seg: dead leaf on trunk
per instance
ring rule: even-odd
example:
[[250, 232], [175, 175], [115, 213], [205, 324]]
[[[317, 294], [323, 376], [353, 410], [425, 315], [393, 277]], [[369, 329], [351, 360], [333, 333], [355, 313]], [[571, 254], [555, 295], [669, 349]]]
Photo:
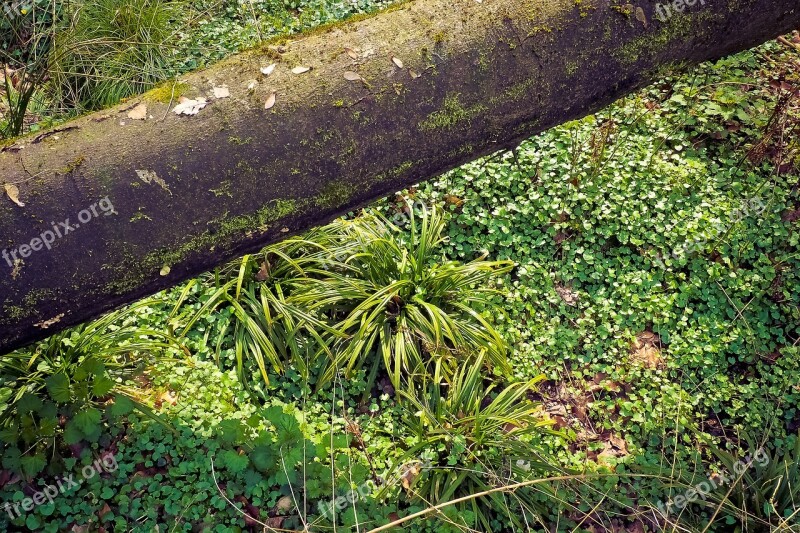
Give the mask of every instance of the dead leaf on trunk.
[[41, 328], [46, 329], [59, 322], [65, 315], [63, 312], [55, 317], [48, 320], [42, 321], [35, 324], [34, 325]]
[[21, 202], [19, 198], [19, 194], [20, 194], [19, 190], [17, 186], [13, 184], [7, 183], [5, 186], [5, 190], [10, 200], [20, 207], [24, 207], [25, 203]]
[[644, 26], [646, 29], [649, 25], [646, 15], [644, 11], [641, 7], [637, 7], [635, 10], [635, 16], [637, 20], [641, 22]]
[[184, 114], [185, 115], [195, 115], [208, 104], [204, 97], [199, 97], [196, 99], [190, 99], [185, 97], [181, 97], [178, 104], [173, 108], [173, 112], [178, 115]]
[[140, 103], [132, 109], [127, 113], [127, 117], [133, 120], [145, 120], [147, 117], [147, 113], [148, 109], [146, 103]]
[[220, 87], [214, 87], [213, 90], [214, 97], [218, 99], [226, 98], [230, 97], [230, 91], [228, 87], [222, 86]]

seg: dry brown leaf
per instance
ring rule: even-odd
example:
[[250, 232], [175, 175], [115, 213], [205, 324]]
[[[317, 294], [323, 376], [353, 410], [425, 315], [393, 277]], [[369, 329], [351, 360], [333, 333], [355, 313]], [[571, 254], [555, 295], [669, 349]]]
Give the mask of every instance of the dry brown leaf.
[[63, 312], [55, 317], [35, 324], [34, 325], [41, 328], [46, 329], [55, 324], [59, 322], [65, 315]]
[[226, 98], [230, 97], [230, 92], [228, 87], [223, 86], [221, 87], [214, 87], [213, 90], [214, 97], [218, 99]]
[[358, 54], [354, 49], [346, 47], [344, 50], [350, 58], [354, 60], [358, 59]]
[[648, 21], [646, 15], [644, 11], [641, 7], [637, 7], [635, 10], [635, 16], [638, 21], [642, 22], [645, 28], [649, 27]]
[[173, 406], [177, 404], [178, 399], [176, 394], [172, 391], [166, 391], [159, 396], [158, 401], [161, 405], [168, 404]]
[[24, 262], [22, 259], [18, 258], [14, 260], [14, 266], [11, 275], [12, 277], [15, 281], [21, 272]]
[[364, 79], [357, 73], [352, 71], [345, 71], [343, 77], [348, 81], [360, 81]]
[[262, 67], [260, 70], [263, 75], [268, 76], [274, 71], [277, 65], [277, 64], [273, 63], [266, 67]]
[[112, 512], [111, 508], [107, 502], [104, 502], [103, 506], [102, 507], [98, 512], [98, 519], [99, 517], [102, 521], [102, 517]]
[[455, 195], [447, 194], [443, 198], [447, 204], [455, 206], [456, 208], [460, 208], [465, 203], [463, 199]]
[[195, 115], [208, 104], [204, 97], [199, 97], [196, 99], [190, 99], [182, 96], [179, 100], [179, 104], [174, 107], [173, 112], [176, 114]]
[[409, 75], [410, 75], [412, 79], [416, 79], [420, 77], [422, 75], [413, 70], [409, 69]]
[[172, 194], [170, 189], [166, 181], [158, 176], [155, 171], [145, 170], [135, 170], [137, 177], [147, 184], [156, 183], [163, 189], [171, 194]]
[[264, 108], [267, 110], [271, 109], [275, 104], [276, 100], [276, 92], [273, 91], [267, 99]]
[[277, 501], [275, 509], [279, 512], [283, 512], [284, 513], [288, 512], [292, 510], [294, 506], [292, 498], [289, 496], [283, 496]]
[[147, 117], [147, 105], [144, 103], [140, 103], [128, 112], [127, 117], [133, 120], [145, 120]]
[[263, 282], [269, 278], [269, 265], [266, 261], [262, 263], [258, 272], [255, 276], [256, 280]]
[[556, 285], [555, 289], [558, 294], [567, 305], [571, 306], [575, 306], [579, 299], [579, 294], [568, 287], [560, 285]]
[[17, 186], [13, 184], [7, 183], [5, 186], [5, 190], [10, 200], [20, 207], [24, 207], [25, 203], [21, 202], [19, 198], [19, 190]]
[[294, 74], [302, 74], [311, 70], [311, 68], [306, 66], [298, 66], [294, 68], [290, 71]]
[[416, 463], [407, 468], [403, 473], [401, 477], [401, 485], [406, 491], [410, 490], [412, 485], [419, 475], [421, 471], [420, 465]]
[[659, 335], [649, 331], [645, 331], [638, 334], [630, 349], [631, 357], [633, 361], [650, 369], [658, 369], [663, 365], [664, 361], [661, 352], [661, 340]]
[[[277, 516], [275, 517], [271, 517], [267, 519], [266, 523], [267, 527], [273, 528], [274, 529], [278, 529], [282, 528], [283, 524], [287, 517]], [[258, 525], [254, 523], [253, 525]]]
[[394, 56], [392, 56], [391, 59], [395, 66], [396, 66], [401, 69], [404, 67], [403, 62], [398, 58]]

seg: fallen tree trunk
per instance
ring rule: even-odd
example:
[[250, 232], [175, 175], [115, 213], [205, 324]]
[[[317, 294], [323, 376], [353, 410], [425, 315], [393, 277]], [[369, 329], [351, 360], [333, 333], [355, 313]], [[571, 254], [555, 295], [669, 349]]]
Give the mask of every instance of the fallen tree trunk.
[[[106, 111], [77, 119], [56, 130], [20, 140], [0, 153], [0, 167], [9, 197], [0, 202], [0, 351], [12, 349], [199, 274], [224, 261], [329, 220], [340, 213], [494, 151], [512, 146], [530, 135], [591, 112], [656, 78], [662, 69], [699, 62], [748, 48], [800, 25], [797, 0], [698, 0], [660, 5], [639, 1], [640, 6], [603, 0], [418, 0], [367, 19], [322, 29], [292, 41], [269, 43]], [[181, 108], [195, 115], [177, 115], [173, 107], [181, 100]], [[259, 69], [276, 62], [277, 66], [267, 77]], [[22, 206], [11, 203], [17, 188]]]

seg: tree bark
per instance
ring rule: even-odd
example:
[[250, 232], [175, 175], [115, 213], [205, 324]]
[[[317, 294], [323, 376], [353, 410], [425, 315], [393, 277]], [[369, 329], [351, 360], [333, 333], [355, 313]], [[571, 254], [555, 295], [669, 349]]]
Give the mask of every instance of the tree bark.
[[[3, 197], [0, 205], [0, 351], [13, 349], [185, 280], [230, 259], [332, 219], [343, 212], [497, 150], [510, 147], [537, 132], [590, 113], [657, 78], [664, 70], [716, 58], [750, 47], [800, 26], [798, 0], [689, 0], [679, 12], [673, 4], [639, 0], [429, 0], [416, 0], [369, 18], [319, 29], [290, 41], [272, 41], [103, 112], [85, 116], [38, 136], [24, 138], [0, 152], [1, 181], [17, 186], [22, 207]], [[173, 108], [180, 99], [202, 97], [209, 103], [195, 115], [175, 115]], [[138, 121], [127, 116], [139, 103], [147, 105], [147, 119]], [[213, 87], [227, 86], [231, 96], [215, 98]], [[268, 77], [259, 71], [273, 62], [278, 65]], [[311, 70], [293, 74], [301, 66]]]

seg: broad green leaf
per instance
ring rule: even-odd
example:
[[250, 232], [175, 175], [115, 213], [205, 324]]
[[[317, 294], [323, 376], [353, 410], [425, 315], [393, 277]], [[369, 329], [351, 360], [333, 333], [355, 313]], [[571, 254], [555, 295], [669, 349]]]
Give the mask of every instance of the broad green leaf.
[[59, 373], [51, 376], [45, 381], [48, 392], [54, 401], [60, 403], [68, 403], [71, 398], [71, 391], [69, 378], [64, 373]]

